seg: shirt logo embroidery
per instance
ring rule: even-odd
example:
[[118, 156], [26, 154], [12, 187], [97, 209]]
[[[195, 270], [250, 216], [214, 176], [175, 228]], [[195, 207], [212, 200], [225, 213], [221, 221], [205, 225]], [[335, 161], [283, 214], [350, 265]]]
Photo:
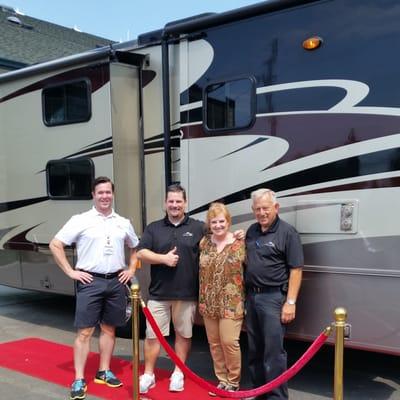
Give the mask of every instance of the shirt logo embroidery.
[[193, 237], [193, 234], [190, 232], [186, 232], [181, 235], [184, 237]]
[[274, 243], [270, 241], [268, 242], [262, 243], [261, 241], [261, 244], [258, 240], [255, 242], [257, 247], [259, 248], [264, 247], [269, 247], [274, 248], [276, 247]]

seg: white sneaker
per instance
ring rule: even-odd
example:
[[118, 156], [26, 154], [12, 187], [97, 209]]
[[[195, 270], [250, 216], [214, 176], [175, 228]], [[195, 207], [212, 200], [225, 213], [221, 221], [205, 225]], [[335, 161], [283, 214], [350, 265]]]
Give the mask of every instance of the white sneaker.
[[184, 376], [182, 372], [176, 371], [171, 375], [170, 380], [169, 391], [174, 392], [180, 392], [184, 390]]
[[155, 387], [155, 378], [154, 374], [152, 374], [144, 373], [144, 374], [140, 376], [139, 381], [140, 393], [143, 394], [147, 393], [149, 389], [151, 389]]

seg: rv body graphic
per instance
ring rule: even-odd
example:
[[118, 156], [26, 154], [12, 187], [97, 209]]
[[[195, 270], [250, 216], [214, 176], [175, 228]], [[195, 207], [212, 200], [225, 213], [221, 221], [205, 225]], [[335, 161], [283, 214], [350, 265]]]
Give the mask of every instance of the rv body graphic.
[[[347, 308], [352, 330], [347, 346], [400, 354], [400, 312], [397, 307], [400, 266], [398, 254], [400, 228], [396, 218], [400, 201], [400, 85], [396, 60], [400, 36], [398, 25], [400, 7], [395, 0], [368, 0], [348, 2], [344, 0], [310, 1], [290, 0], [266, 2], [221, 14], [204, 15], [169, 24], [162, 30], [140, 36], [137, 40], [0, 75], [0, 283], [17, 287], [74, 295], [73, 283], [55, 266], [48, 249], [48, 243], [63, 223], [72, 215], [90, 208], [90, 181], [94, 174], [111, 176], [116, 183], [115, 206], [118, 212], [132, 219], [139, 234], [146, 223], [161, 217], [166, 183], [178, 180], [187, 188], [190, 214], [202, 220], [210, 202], [222, 199], [232, 212], [234, 226], [245, 228], [255, 220], [251, 212], [250, 192], [261, 187], [269, 187], [278, 193], [281, 217], [296, 227], [301, 236], [305, 254], [304, 279], [298, 304], [296, 321], [288, 329], [288, 336], [310, 340], [332, 321], [332, 310], [339, 305]], [[323, 45], [312, 51], [303, 49], [302, 42], [312, 36], [320, 36]], [[144, 267], [140, 274], [145, 287], [147, 274]], [[73, 263], [75, 252], [71, 247], [69, 254]]]

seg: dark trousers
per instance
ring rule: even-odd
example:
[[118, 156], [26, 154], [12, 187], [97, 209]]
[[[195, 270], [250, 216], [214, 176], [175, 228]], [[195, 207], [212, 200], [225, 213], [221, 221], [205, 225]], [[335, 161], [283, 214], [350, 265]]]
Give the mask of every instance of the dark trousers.
[[[250, 377], [253, 388], [261, 386], [277, 377], [287, 369], [287, 356], [283, 344], [285, 330], [285, 326], [281, 322], [281, 312], [283, 304], [285, 300], [285, 296], [279, 287], [271, 287], [261, 293], [253, 293], [249, 291], [246, 298], [246, 324], [248, 343], [248, 358]], [[256, 399], [280, 400], [284, 400], [288, 399], [288, 391], [287, 384], [284, 384], [265, 395]]]

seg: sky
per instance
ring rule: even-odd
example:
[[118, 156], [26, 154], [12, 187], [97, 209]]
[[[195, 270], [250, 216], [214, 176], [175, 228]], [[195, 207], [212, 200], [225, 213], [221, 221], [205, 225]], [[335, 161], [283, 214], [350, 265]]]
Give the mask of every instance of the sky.
[[2, 0], [1, 3], [14, 8], [26, 15], [71, 28], [76, 28], [81, 31], [116, 41], [123, 41], [136, 39], [139, 34], [163, 28], [166, 23], [206, 12], [222, 12], [258, 3], [262, 0], [155, 0], [151, 1], [123, 0], [40, 0]]

